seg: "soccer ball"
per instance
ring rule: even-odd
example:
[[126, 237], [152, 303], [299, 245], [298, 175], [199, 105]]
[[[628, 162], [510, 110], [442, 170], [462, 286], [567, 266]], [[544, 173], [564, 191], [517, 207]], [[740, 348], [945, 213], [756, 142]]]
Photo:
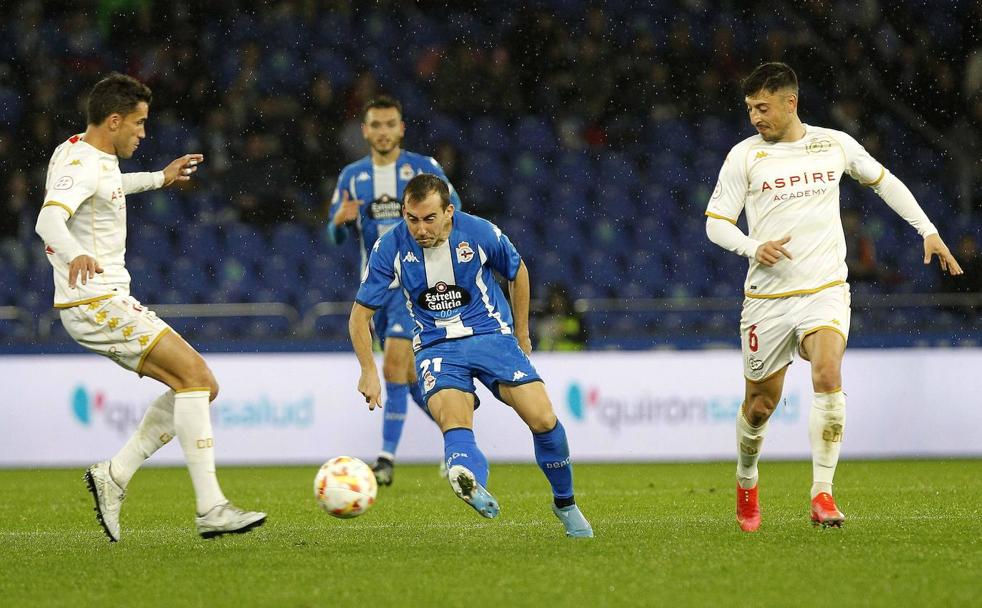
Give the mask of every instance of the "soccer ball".
[[357, 458], [341, 456], [327, 461], [319, 470], [314, 481], [314, 494], [319, 506], [333, 516], [340, 518], [352, 518], [361, 515], [374, 504], [377, 492], [377, 483], [373, 472], [367, 464]]

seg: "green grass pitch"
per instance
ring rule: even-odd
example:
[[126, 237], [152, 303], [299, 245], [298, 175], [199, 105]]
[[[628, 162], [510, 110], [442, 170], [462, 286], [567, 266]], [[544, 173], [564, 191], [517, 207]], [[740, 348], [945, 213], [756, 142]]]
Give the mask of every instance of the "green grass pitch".
[[493, 465], [490, 486], [503, 507], [498, 520], [484, 520], [456, 498], [433, 466], [397, 466], [394, 487], [381, 489], [378, 503], [360, 519], [338, 521], [317, 509], [311, 494], [316, 467], [223, 468], [218, 472], [227, 495], [241, 506], [269, 511], [269, 523], [249, 534], [204, 541], [195, 536], [190, 482], [184, 469], [146, 468], [132, 480], [122, 515], [123, 541], [112, 546], [99, 530], [80, 470], [0, 471], [0, 603], [5, 606], [340, 606], [351, 608], [394, 606], [857, 606], [982, 606], [982, 460], [843, 462], [837, 478], [837, 498], [848, 519], [843, 530], [813, 528], [808, 521], [809, 463], [761, 463], [763, 526], [757, 534], [741, 534], [735, 521], [732, 463], [676, 464], [576, 465], [577, 500], [597, 532], [594, 540], [568, 540], [549, 509], [548, 485], [534, 465]]

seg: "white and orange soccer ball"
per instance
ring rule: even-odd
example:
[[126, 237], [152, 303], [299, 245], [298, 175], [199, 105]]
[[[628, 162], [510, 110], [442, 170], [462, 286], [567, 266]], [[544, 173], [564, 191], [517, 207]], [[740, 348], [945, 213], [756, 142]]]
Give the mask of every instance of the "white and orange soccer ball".
[[352, 518], [361, 515], [374, 504], [378, 488], [374, 473], [369, 466], [357, 458], [342, 456], [331, 459], [322, 465], [314, 480], [314, 494], [319, 506], [333, 516], [340, 518]]

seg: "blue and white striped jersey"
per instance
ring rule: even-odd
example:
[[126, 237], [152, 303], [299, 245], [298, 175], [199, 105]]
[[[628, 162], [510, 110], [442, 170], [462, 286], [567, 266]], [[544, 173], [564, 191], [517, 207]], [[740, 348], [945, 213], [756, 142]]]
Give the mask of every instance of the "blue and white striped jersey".
[[407, 306], [415, 322], [414, 349], [419, 349], [441, 341], [475, 335], [496, 333], [511, 334], [513, 319], [509, 304], [493, 274], [495, 270], [509, 280], [514, 280], [520, 267], [521, 257], [512, 243], [495, 225], [483, 219], [456, 210], [449, 239], [437, 247], [423, 248], [412, 238], [405, 223], [400, 224], [379, 239], [373, 249], [355, 301], [374, 310], [384, 305], [389, 285], [401, 287], [407, 299]]
[[[436, 175], [449, 184], [448, 179], [439, 163], [431, 157], [403, 150], [394, 164], [383, 166], [374, 166], [370, 154], [346, 166], [341, 172], [331, 202], [327, 231], [329, 239], [336, 244], [342, 243], [350, 230], [355, 232], [361, 239], [362, 269], [366, 266], [370, 249], [376, 240], [402, 221], [401, 204], [405, 185], [418, 174], [427, 173]], [[336, 228], [332, 220], [339, 209], [345, 190], [350, 198], [365, 201], [355, 223]], [[451, 202], [459, 211], [461, 203], [459, 196], [450, 184]]]

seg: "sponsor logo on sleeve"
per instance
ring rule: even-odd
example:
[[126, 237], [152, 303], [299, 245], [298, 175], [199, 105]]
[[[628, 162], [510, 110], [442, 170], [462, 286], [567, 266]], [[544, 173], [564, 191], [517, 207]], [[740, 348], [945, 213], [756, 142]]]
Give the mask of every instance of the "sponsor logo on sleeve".
[[65, 190], [70, 189], [74, 184], [74, 179], [70, 176], [63, 176], [56, 181], [53, 186], [53, 189], [60, 190]]

